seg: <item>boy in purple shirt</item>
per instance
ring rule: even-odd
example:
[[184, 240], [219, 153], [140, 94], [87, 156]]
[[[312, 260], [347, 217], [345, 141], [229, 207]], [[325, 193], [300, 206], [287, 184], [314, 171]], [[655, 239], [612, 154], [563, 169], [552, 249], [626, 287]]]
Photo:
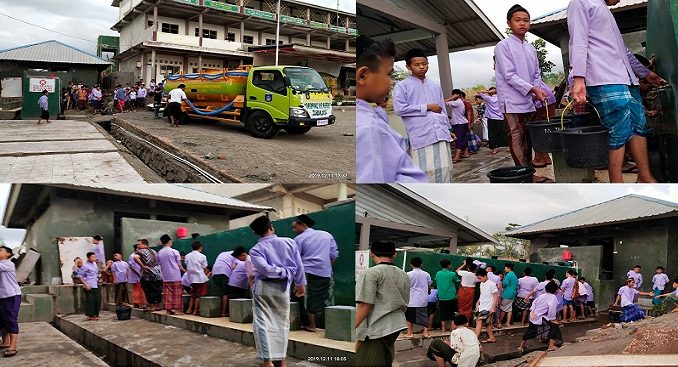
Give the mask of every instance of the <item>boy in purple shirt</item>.
[[163, 301], [164, 307], [168, 314], [174, 315], [176, 310], [183, 310], [183, 300], [182, 298], [183, 288], [181, 284], [181, 272], [186, 272], [181, 262], [179, 251], [172, 248], [172, 241], [170, 235], [164, 234], [159, 238], [164, 247], [158, 253], [158, 260], [160, 264], [161, 272], [163, 283]]
[[523, 273], [524, 275], [518, 281], [518, 292], [516, 297], [515, 304], [518, 309], [522, 310], [522, 314], [521, 325], [524, 326], [527, 318], [528, 311], [531, 305], [531, 294], [536, 288], [539, 284], [538, 278], [531, 276], [532, 271], [530, 267], [526, 267]]
[[410, 155], [427, 175], [430, 183], [452, 183], [452, 174], [453, 168], [450, 155], [450, 143], [452, 139], [451, 128], [445, 107], [445, 101], [440, 85], [425, 76], [429, 68], [427, 57], [421, 49], [412, 49], [407, 52], [405, 59], [407, 68], [412, 73], [407, 78], [397, 83], [394, 89], [394, 112], [401, 117], [405, 125], [411, 146]]
[[391, 41], [375, 42], [364, 36], [359, 36], [357, 40], [358, 50], [356, 76], [357, 90], [356, 113], [357, 119], [356, 134], [357, 138], [356, 147], [356, 183], [385, 183], [428, 182], [426, 175], [414, 162], [408, 154], [406, 141], [388, 125], [388, 116], [381, 107], [372, 108], [371, 103], [380, 104], [385, 101], [389, 94], [391, 89], [393, 66], [395, 54], [395, 46]]
[[292, 225], [293, 230], [297, 235], [294, 239], [298, 247], [306, 275], [307, 285], [307, 293], [306, 300], [299, 300], [302, 315], [306, 314], [308, 323], [304, 322], [304, 330], [315, 332], [317, 320], [320, 327], [324, 328], [324, 315], [325, 307], [331, 305], [331, 295], [330, 291], [332, 280], [332, 266], [338, 256], [338, 246], [333, 236], [325, 231], [312, 229], [316, 222], [307, 215], [303, 214], [296, 218]]
[[14, 357], [17, 353], [17, 345], [19, 329], [18, 319], [21, 302], [21, 291], [16, 278], [16, 269], [14, 264], [10, 259], [13, 255], [13, 250], [5, 246], [0, 246], [0, 330], [2, 333], [2, 342], [0, 348], [8, 348], [3, 357]]
[[127, 286], [128, 281], [129, 263], [122, 261], [122, 254], [116, 252], [114, 255], [114, 260], [110, 266], [113, 276], [113, 280], [115, 284], [115, 299], [116, 305], [121, 305], [124, 303], [129, 303], [128, 291]]
[[405, 315], [407, 323], [407, 333], [403, 336], [406, 338], [413, 338], [413, 324], [424, 325], [423, 338], [429, 338], [428, 321], [428, 295], [431, 289], [432, 281], [430, 274], [421, 269], [422, 261], [420, 257], [415, 257], [410, 260], [410, 264], [413, 269], [407, 273], [410, 280], [410, 296]]
[[306, 281], [303, 264], [296, 243], [291, 239], [277, 236], [270, 220], [265, 215], [255, 219], [249, 226], [259, 238], [258, 242], [250, 249], [250, 256], [255, 269], [255, 283], [252, 294], [253, 320], [253, 331], [257, 352], [256, 358], [264, 361], [264, 367], [274, 367], [274, 360], [284, 364], [287, 350], [290, 325], [289, 320], [290, 296], [290, 285], [293, 281], [295, 285], [294, 293], [296, 297], [304, 296]]
[[84, 265], [80, 269], [78, 274], [82, 280], [85, 291], [85, 313], [88, 321], [98, 320], [101, 307], [101, 293], [98, 287], [98, 277], [99, 269], [97, 265], [97, 260], [94, 252], [88, 252], [86, 256], [87, 260]]
[[534, 99], [541, 101], [546, 100], [546, 93], [539, 87], [540, 73], [536, 50], [525, 38], [530, 26], [530, 16], [527, 10], [517, 4], [510, 8], [507, 14], [507, 23], [511, 31], [511, 35], [499, 42], [495, 48], [496, 67], [495, 74], [500, 107], [505, 116], [509, 130], [510, 138], [509, 146], [515, 165], [520, 166], [530, 166], [532, 161], [532, 145], [525, 124], [532, 119], [535, 110]]
[[446, 107], [448, 107], [450, 112], [450, 125], [451, 123], [454, 138], [455, 154], [452, 163], [456, 163], [460, 162], [462, 158], [466, 158], [470, 157], [469, 150], [469, 144], [467, 135], [470, 130], [470, 125], [465, 112], [465, 105], [462, 96], [463, 92], [458, 89], [454, 89], [451, 96], [445, 101]]
[[557, 350], [556, 343], [562, 343], [562, 336], [559, 327], [553, 322], [556, 318], [558, 300], [555, 294], [558, 290], [558, 286], [553, 282], [549, 282], [545, 287], [546, 292], [535, 299], [530, 309], [529, 325], [523, 336], [522, 341], [517, 350], [522, 354], [527, 344], [527, 340], [543, 336], [548, 335], [549, 343], [548, 351]]
[[623, 183], [622, 170], [625, 153], [625, 145], [628, 143], [638, 170], [637, 182], [650, 183], [656, 182], [650, 171], [646, 138], [647, 133], [645, 113], [640, 93], [638, 78], [644, 79], [653, 86], [659, 86], [665, 84], [664, 80], [641, 64], [626, 47], [614, 17], [608, 7], [618, 4], [620, 0], [571, 0], [567, 10], [567, 19], [570, 38], [569, 44], [570, 58], [574, 79], [571, 95], [578, 105], [586, 104], [587, 95], [601, 114], [601, 123], [609, 129], [609, 177], [611, 183]]
[[238, 246], [232, 251], [227, 251], [220, 253], [215, 261], [212, 272], [213, 276], [213, 282], [219, 287], [222, 298], [222, 317], [229, 317], [228, 309], [228, 302], [229, 298], [233, 298], [230, 294], [230, 278], [234, 270], [238, 264], [238, 260], [244, 261], [247, 255], [245, 250], [242, 246]]
[[653, 304], [659, 304], [662, 302], [656, 297], [664, 293], [665, 285], [669, 282], [669, 278], [664, 272], [664, 268], [661, 266], [656, 266], [656, 274], [652, 277], [653, 287], [653, 292], [655, 297], [653, 299]]
[[[563, 321], [568, 323], [572, 322], [576, 320], [575, 310], [574, 307], [576, 304], [576, 299], [574, 299], [575, 290], [578, 285], [576, 278], [577, 272], [572, 269], [568, 269], [566, 276], [567, 278], [562, 282], [561, 288], [563, 292], [564, 305], [563, 314]], [[570, 312], [570, 317], [568, 321], [568, 311]]]
[[483, 117], [487, 119], [488, 129], [488, 146], [492, 151], [493, 156], [498, 153], [497, 148], [506, 146], [506, 139], [508, 135], [506, 129], [504, 122], [504, 116], [499, 104], [496, 87], [490, 87], [487, 91], [479, 93], [477, 97], [481, 98], [485, 103], [485, 112]]
[[627, 285], [620, 288], [613, 306], [621, 305], [623, 311], [620, 320], [622, 322], [630, 322], [639, 320], [645, 318], [644, 312], [638, 305], [634, 303], [638, 296], [639, 295], [655, 296], [649, 292], [640, 292], [635, 287], [635, 280], [632, 278], [627, 278]]

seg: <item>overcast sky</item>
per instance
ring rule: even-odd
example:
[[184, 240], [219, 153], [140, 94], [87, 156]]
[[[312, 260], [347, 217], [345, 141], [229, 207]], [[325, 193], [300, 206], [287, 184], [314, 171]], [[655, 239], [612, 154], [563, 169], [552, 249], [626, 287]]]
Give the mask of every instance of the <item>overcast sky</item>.
[[[489, 85], [494, 74], [492, 58], [494, 47], [488, 47], [453, 53], [450, 56], [452, 76], [455, 87], [460, 88], [467, 88], [480, 84]], [[478, 6], [503, 35], [507, 27], [506, 16], [507, 10], [517, 2], [513, 1], [480, 0], [474, 0]], [[533, 18], [567, 7], [569, 0], [521, 0], [519, 3], [528, 10]], [[547, 43], [548, 57], [556, 66], [552, 72], [563, 72], [563, 64], [560, 49], [554, 45]], [[430, 70], [427, 75], [433, 79], [439, 80], [438, 63], [436, 57], [430, 57]], [[527, 39], [531, 42], [538, 38], [529, 33]], [[399, 67], [405, 68], [405, 62], [398, 62]]]
[[[25, 235], [25, 231], [21, 229], [8, 229], [3, 226], [0, 221], [0, 235], [4, 240], [6, 244], [13, 248], [20, 245]], [[0, 184], [0, 218], [4, 217], [7, 201], [10, 189], [11, 184]]]
[[[54, 39], [91, 53], [96, 54], [96, 40], [99, 35], [108, 35], [119, 36], [117, 32], [110, 30], [118, 18], [119, 9], [111, 6], [112, 0], [0, 0], [0, 12], [5, 14], [52, 30], [86, 39], [84, 40], [65, 36], [22, 23], [0, 15], [0, 50]], [[335, 9], [337, 5], [337, 0], [300, 0], [300, 1]], [[355, 13], [355, 0], [339, 0], [339, 10]]]
[[504, 230], [508, 223], [514, 223], [525, 225], [554, 216], [630, 194], [637, 194], [678, 203], [678, 185], [641, 185], [629, 184], [625, 185], [595, 184], [510, 185], [488, 184], [409, 184], [405, 186], [459, 217], [491, 234]]

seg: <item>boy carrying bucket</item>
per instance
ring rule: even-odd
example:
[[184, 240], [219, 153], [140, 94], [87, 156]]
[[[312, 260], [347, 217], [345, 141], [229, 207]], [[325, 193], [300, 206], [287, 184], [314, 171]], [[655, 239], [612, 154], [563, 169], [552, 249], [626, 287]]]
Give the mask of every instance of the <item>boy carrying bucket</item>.
[[639, 78], [657, 87], [667, 82], [641, 64], [625, 46], [619, 29], [611, 12], [607, 7], [618, 4], [620, 0], [571, 0], [567, 10], [568, 17], [570, 61], [574, 78], [571, 95], [578, 105], [585, 104], [588, 96], [600, 114], [602, 125], [609, 129], [609, 177], [611, 183], [623, 183], [622, 168], [627, 142], [638, 169], [637, 182], [648, 183], [656, 182], [650, 171], [646, 137], [647, 133], [645, 113], [639, 89]]

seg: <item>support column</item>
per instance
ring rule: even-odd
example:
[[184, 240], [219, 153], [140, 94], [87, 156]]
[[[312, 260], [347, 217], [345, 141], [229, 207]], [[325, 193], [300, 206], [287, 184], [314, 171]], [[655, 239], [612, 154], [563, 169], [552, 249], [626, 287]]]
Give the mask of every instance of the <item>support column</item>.
[[327, 49], [331, 49], [331, 37], [329, 36], [327, 36], [326, 47]]
[[182, 67], [184, 75], [185, 74], [190, 73], [191, 71], [189, 68], [189, 59], [188, 54], [184, 54], [183, 67]]
[[158, 9], [156, 4], [153, 8], [153, 41], [157, 41], [158, 21]]
[[450, 66], [448, 41], [446, 34], [442, 33], [435, 36], [435, 41], [437, 57], [439, 68], [441, 86], [443, 93], [446, 97], [451, 92], [453, 88], [453, 84]]
[[146, 81], [147, 75], [147, 57], [148, 55], [145, 51], [143, 54], [142, 52], [141, 71], [141, 78], [144, 82], [144, 84], [147, 84], [147, 79]]
[[350, 48], [350, 41], [351, 40], [347, 39], [345, 41], [345, 51], [348, 52], [349, 52]]
[[151, 53], [151, 73], [152, 75], [151, 79], [155, 79], [158, 84], [160, 80], [158, 79], [161, 79], [157, 77], [156, 62], [156, 49], [154, 48], [152, 48]]
[[449, 248], [450, 254], [454, 254], [457, 252], [458, 244], [458, 230], [459, 229], [455, 228], [451, 230], [454, 236], [450, 237]]
[[306, 34], [306, 46], [311, 46], [311, 36], [310, 32]]
[[198, 69], [198, 73], [202, 73], [203, 67], [202, 55], [201, 52], [198, 56], [198, 63], [199, 67]]
[[203, 43], [203, 15], [201, 12], [199, 15], [199, 46], [202, 47]]
[[360, 235], [359, 246], [359, 250], [369, 250], [370, 238], [371, 225], [368, 223], [363, 223], [361, 226]]
[[240, 43], [244, 43], [244, 37], [245, 25], [244, 21], [241, 21], [240, 26]]

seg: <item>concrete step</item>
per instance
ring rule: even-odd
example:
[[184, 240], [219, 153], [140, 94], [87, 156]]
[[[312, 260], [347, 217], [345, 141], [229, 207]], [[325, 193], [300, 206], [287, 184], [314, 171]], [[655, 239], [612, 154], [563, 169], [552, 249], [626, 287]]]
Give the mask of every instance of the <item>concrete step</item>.
[[31, 303], [25, 302], [21, 302], [19, 312], [18, 322], [20, 323], [24, 323], [33, 322], [34, 316], [34, 305]]
[[[208, 318], [192, 315], [167, 315], [165, 311], [157, 312], [144, 312], [134, 308], [132, 312], [133, 317], [139, 318], [174, 327], [203, 334], [207, 336], [254, 347], [254, 335], [251, 323], [235, 323], [224, 317], [214, 318]], [[319, 329], [314, 333], [303, 331], [291, 331], [289, 337], [287, 355], [302, 360], [311, 360], [315, 357], [327, 357], [322, 361], [313, 361], [317, 363], [330, 366], [341, 366], [354, 365], [355, 343], [351, 342], [332, 340], [325, 337], [325, 330]], [[106, 303], [105, 308], [110, 311], [114, 311], [115, 305]]]
[[27, 302], [33, 305], [33, 317], [32, 321], [35, 322], [43, 321], [44, 322], [52, 322], [55, 315], [54, 304], [52, 295], [46, 294], [27, 294], [26, 297]]
[[65, 314], [80, 313], [84, 312], [84, 287], [81, 285], [76, 286], [72, 285], [53, 285], [49, 287], [49, 293], [55, 297], [55, 310], [56, 314]]
[[29, 285], [27, 286], [22, 286], [21, 289], [22, 296], [22, 300], [25, 300], [26, 295], [29, 294], [49, 294], [49, 286], [45, 285]]
[[[112, 366], [140, 366], [144, 367], [169, 366], [221, 367], [230, 366], [257, 366], [261, 363], [256, 358], [255, 348], [166, 325], [134, 317], [126, 321], [118, 321], [114, 313], [103, 310], [100, 321], [86, 321], [85, 315], [61, 315], [56, 318], [56, 326], [72, 339], [98, 354]], [[318, 367], [318, 365], [288, 357], [287, 362], [289, 366], [302, 367]]]

